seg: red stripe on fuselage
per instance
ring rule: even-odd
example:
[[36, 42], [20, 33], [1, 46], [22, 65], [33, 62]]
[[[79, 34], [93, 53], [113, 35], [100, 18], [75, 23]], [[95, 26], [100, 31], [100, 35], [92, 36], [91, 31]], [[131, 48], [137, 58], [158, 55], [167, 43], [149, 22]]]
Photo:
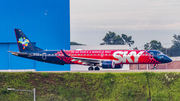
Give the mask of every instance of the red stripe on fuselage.
[[[155, 58], [150, 59], [150, 54], [143, 50], [65, 50], [67, 51], [63, 51], [69, 56], [79, 58], [85, 58], [91, 60], [91, 59], [108, 60], [113, 60], [121, 62], [118, 64], [153, 64], [154, 62], [159, 63], [159, 62], [154, 59]], [[64, 61], [71, 64], [81, 64], [84, 62], [78, 62], [78, 58], [77, 61], [71, 61], [74, 59], [70, 58], [68, 59], [64, 59], [68, 61]], [[63, 60], [62, 58], [64, 57], [62, 52], [60, 51], [55, 54], [60, 54], [60, 56], [56, 56], [60, 59]]]

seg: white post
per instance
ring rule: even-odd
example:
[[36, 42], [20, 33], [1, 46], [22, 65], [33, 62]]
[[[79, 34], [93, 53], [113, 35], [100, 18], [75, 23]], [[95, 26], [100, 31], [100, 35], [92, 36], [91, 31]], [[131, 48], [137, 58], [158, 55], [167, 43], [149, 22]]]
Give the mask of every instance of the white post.
[[35, 91], [36, 91], [34, 87], [34, 101], [36, 101]]
[[149, 64], [147, 64], [147, 70], [149, 70]]

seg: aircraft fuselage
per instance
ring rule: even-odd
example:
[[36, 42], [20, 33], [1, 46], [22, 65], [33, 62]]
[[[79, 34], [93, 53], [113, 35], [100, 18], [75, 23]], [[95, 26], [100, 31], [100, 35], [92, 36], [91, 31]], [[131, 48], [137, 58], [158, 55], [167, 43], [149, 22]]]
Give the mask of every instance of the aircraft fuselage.
[[[150, 50], [146, 51], [147, 50], [65, 50], [64, 52], [70, 57], [66, 57], [62, 52], [63, 51], [42, 51], [28, 52], [24, 52], [28, 55], [24, 55], [18, 54], [18, 56], [35, 60], [45, 62], [57, 64], [63, 65], [66, 64], [77, 64], [86, 65], [90, 65], [91, 63], [85, 60], [90, 60], [110, 61], [114, 61], [116, 65], [119, 64], [152, 64], [167, 63], [172, 61], [170, 58], [158, 51], [154, 51]], [[83, 60], [85, 61], [82, 61]]]

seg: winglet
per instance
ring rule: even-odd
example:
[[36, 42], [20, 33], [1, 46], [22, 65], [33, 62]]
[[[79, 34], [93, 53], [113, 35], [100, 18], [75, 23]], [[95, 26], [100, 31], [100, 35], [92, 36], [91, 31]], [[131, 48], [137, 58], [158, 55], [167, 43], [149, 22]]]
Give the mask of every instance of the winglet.
[[69, 56], [61, 49], [62, 52], [64, 56], [69, 57], [71, 56]]

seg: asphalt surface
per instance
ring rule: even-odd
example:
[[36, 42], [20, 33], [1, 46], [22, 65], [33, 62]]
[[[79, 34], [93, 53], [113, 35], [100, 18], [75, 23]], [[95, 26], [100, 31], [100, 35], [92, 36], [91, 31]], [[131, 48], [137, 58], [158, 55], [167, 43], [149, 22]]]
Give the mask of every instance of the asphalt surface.
[[[116, 73], [122, 73], [137, 72], [180, 72], [180, 69], [160, 69], [158, 70], [106, 70], [92, 71], [86, 71], [88, 70], [84, 71], [86, 70], [82, 71], [32, 71], [33, 72], [49, 72], [54, 73], [52, 72], [57, 73], [72, 72], [73, 73], [79, 72], [80, 73], [109, 73], [107, 72]], [[3, 70], [1, 71], [0, 69], [0, 72], [30, 72], [30, 71], [22, 70]]]
[[110, 72], [115, 73], [123, 73], [136, 72], [180, 72], [180, 69], [171, 69], [167, 70], [106, 70], [92, 71], [54, 71], [57, 72], [61, 73], [65, 72], [69, 72], [76, 73], [74, 72], [85, 73], [106, 73]]

